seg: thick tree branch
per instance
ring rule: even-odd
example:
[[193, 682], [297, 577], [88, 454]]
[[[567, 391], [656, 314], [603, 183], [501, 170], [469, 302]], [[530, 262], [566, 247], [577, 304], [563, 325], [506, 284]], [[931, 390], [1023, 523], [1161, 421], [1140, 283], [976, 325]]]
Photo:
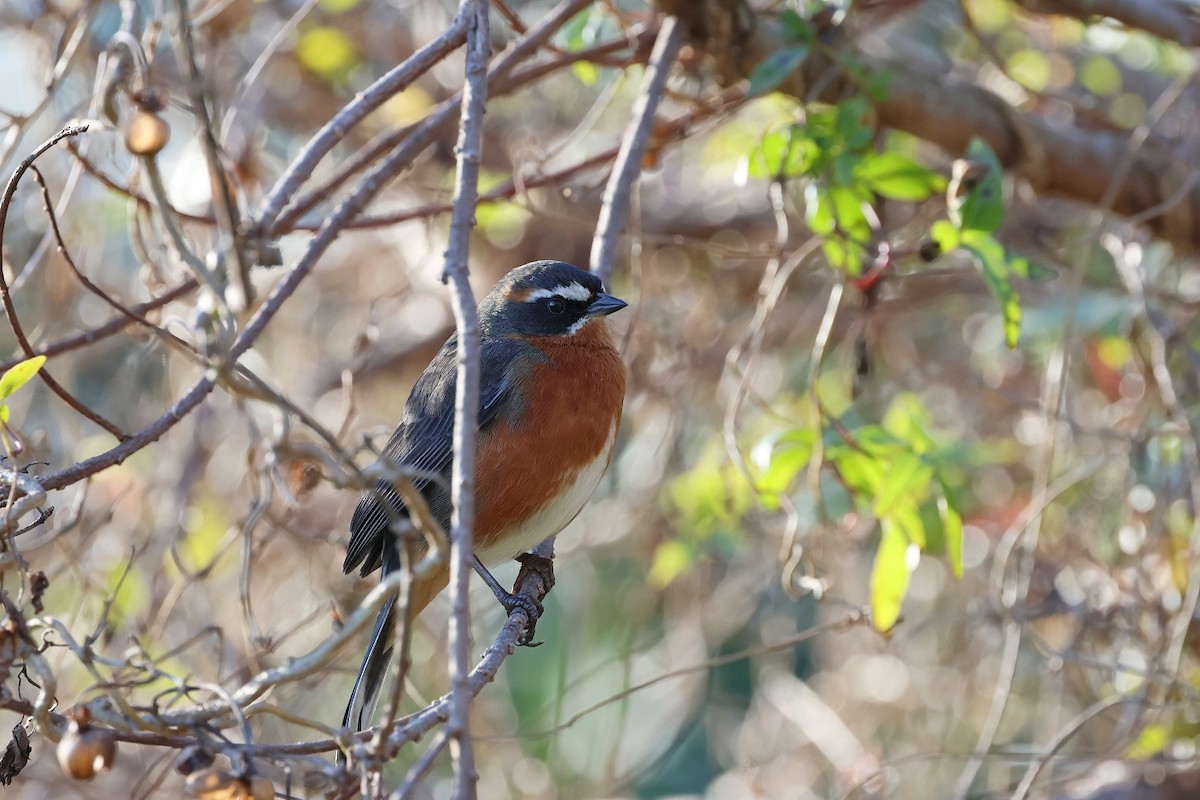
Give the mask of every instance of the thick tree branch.
[[[1065, 197], [1093, 205], [1101, 203], [1110, 187], [1112, 166], [1124, 157], [1129, 146], [1130, 133], [1086, 128], [1051, 122], [1035, 114], [1021, 114], [988, 90], [958, 81], [949, 76], [922, 74], [896, 64], [881, 64], [894, 77], [886, 98], [877, 105], [881, 124], [911, 133], [954, 154], [963, 153], [973, 136], [983, 138], [995, 150], [1002, 164], [1027, 178], [1040, 193]], [[1127, 178], [1117, 187], [1111, 210], [1127, 218], [1155, 208], [1161, 213], [1144, 221], [1157, 234], [1179, 248], [1190, 251], [1200, 248], [1200, 228], [1195, 223], [1200, 213], [1200, 188], [1193, 186], [1180, 194], [1181, 183], [1189, 177], [1172, 155], [1150, 141], [1139, 148]], [[1173, 205], [1167, 202], [1174, 197], [1180, 201]]]
[[[1070, 123], [1054, 122], [1038, 114], [1019, 111], [993, 92], [943, 71], [936, 73], [868, 52], [857, 52], [868, 73], [888, 76], [885, 97], [876, 104], [879, 126], [904, 131], [957, 155], [962, 154], [973, 137], [981, 137], [995, 150], [1002, 164], [1030, 181], [1039, 194], [1057, 196], [1092, 205], [1101, 204], [1112, 182], [1111, 168], [1129, 152], [1129, 132], [1087, 128]], [[1160, 144], [1150, 140], [1137, 148], [1127, 177], [1116, 188], [1111, 210], [1124, 217], [1134, 217], [1180, 251], [1200, 251], [1200, 183], [1186, 166]], [[729, 42], [714, 37], [712, 31], [729, 29], [736, 22], [722, 21], [720, 14], [730, 13], [726, 3], [682, 3], [659, 1], [662, 7], [680, 12], [695, 46], [721, 51], [712, 53], [725, 82], [744, 80], [761, 60], [785, 44], [778, 26], [762, 20], [751, 30], [737, 30]], [[830, 72], [839, 69], [826, 58], [811, 58], [800, 71], [778, 89], [801, 99], [834, 102], [859, 89], [849, 76]], [[1139, 6], [1143, 4], [1094, 3], [1080, 0], [1070, 6]]]
[[1142, 30], [1162, 39], [1175, 42], [1186, 48], [1200, 46], [1200, 9], [1193, 4], [1172, 0], [1015, 0], [1017, 4], [1034, 13], [1063, 15], [1085, 20], [1098, 16], [1109, 17], [1131, 28]]

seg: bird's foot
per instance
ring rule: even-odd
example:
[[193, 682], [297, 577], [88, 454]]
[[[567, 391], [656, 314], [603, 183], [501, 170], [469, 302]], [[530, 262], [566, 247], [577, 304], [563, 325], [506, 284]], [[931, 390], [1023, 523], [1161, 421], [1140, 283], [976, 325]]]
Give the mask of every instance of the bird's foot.
[[[517, 556], [516, 560], [522, 564], [514, 584], [514, 588], [523, 587], [530, 578], [536, 576], [542, 585], [538, 595], [544, 597], [554, 585], [553, 560], [528, 553]], [[519, 594], [511, 596], [520, 602], [511, 608], [505, 605], [511, 615], [513, 608], [520, 607], [526, 612], [529, 622], [517, 644], [525, 646], [537, 646], [542, 643], [533, 641], [537, 623], [544, 611], [543, 603], [533, 598]]]
[[543, 642], [534, 642], [533, 638], [536, 628], [536, 623], [544, 611], [544, 605], [534, 598], [505, 591], [495, 593], [498, 600], [509, 615], [518, 609], [524, 612], [528, 621], [525, 629], [517, 641], [517, 645], [533, 647], [539, 646]]

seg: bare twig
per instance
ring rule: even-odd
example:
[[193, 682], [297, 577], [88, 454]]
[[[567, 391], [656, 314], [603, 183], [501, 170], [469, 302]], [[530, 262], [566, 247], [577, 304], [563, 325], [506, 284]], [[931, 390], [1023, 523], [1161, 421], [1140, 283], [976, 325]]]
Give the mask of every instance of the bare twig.
[[1047, 746], [1041, 756], [1030, 765], [1017, 788], [1011, 796], [1011, 800], [1026, 800], [1029, 794], [1042, 771], [1059, 751], [1092, 720], [1117, 706], [1144, 702], [1142, 697], [1131, 697], [1119, 694], [1112, 697], [1100, 699], [1068, 722]]
[[[288, 229], [299, 216], [327, 197], [348, 179], [385, 154], [401, 149], [411, 152], [413, 158], [431, 145], [453, 120], [461, 104], [461, 96], [456, 94], [439, 104], [419, 123], [411, 127], [385, 132], [340, 165], [325, 181], [294, 202], [273, 227], [275, 234]], [[510, 44], [489, 69], [488, 94], [494, 96], [524, 83], [508, 77], [515, 67], [533, 54], [544, 42], [579, 10], [589, 4], [592, 0], [562, 0], [522, 36]]]
[[[1070, 351], [1075, 327], [1075, 312], [1082, 286], [1083, 266], [1098, 247], [1105, 221], [1112, 211], [1126, 180], [1135, 166], [1152, 128], [1180, 95], [1190, 80], [1190, 75], [1186, 80], [1178, 79], [1160, 95], [1142, 123], [1126, 139], [1120, 156], [1112, 170], [1104, 172], [1108, 183], [1097, 207], [1091, 214], [1089, 242], [1081, 250], [1081, 265], [1070, 273], [1071, 282], [1062, 314], [1065, 322], [1061, 340], [1048, 357], [1043, 379], [1042, 412], [1049, 422], [1039, 455], [1030, 507], [1033, 511], [1024, 525], [1012, 528], [1005, 538], [1020, 555], [1010, 581], [1003, 579], [1009, 558], [996, 558], [1000, 589], [999, 604], [1007, 611], [1016, 612], [1026, 603], [1046, 505], [1049, 501], [1055, 460], [1059, 447], [1058, 426], [1051, 421], [1061, 412], [1066, 394], [1066, 382]], [[989, 750], [999, 730], [1015, 677], [1024, 624], [1023, 615], [1006, 618], [1004, 627], [1005, 641], [988, 716], [977, 740], [975, 751], [979, 755]], [[967, 762], [956, 784], [955, 798], [966, 798], [982, 763], [977, 755]], [[1188, 591], [1194, 600], [1200, 596], [1200, 582], [1193, 582]], [[1190, 622], [1191, 610], [1185, 609], [1184, 614]], [[1193, 537], [1200, 528], [1194, 525]]]
[[232, 263], [227, 270], [233, 277], [222, 298], [234, 313], [243, 311], [253, 298], [249, 272], [251, 266], [241, 248], [238, 238], [239, 212], [227, 171], [221, 161], [220, 148], [209, 109], [208, 96], [199, 67], [193, 39], [192, 22], [187, 0], [177, 0], [180, 34], [178, 43], [181, 59], [188, 70], [186, 84], [192, 112], [200, 127], [200, 139], [214, 189], [213, 200], [220, 238], [215, 252]]
[[[160, 296], [148, 301], [130, 307], [106, 322], [35, 349], [34, 355], [44, 355], [50, 357], [94, 344], [122, 331], [132, 324], [140, 323], [146, 314], [185, 296], [197, 288], [199, 283], [194, 279], [188, 279]], [[7, 370], [24, 359], [11, 359], [0, 364], [0, 371]]]
[[264, 236], [269, 236], [281, 212], [323, 157], [342, 140], [350, 129], [391, 97], [405, 89], [417, 78], [455, 49], [465, 40], [467, 23], [460, 12], [442, 35], [422, 48], [359, 94], [315, 134], [291, 163], [262, 202], [254, 216], [254, 229]]
[[[63, 139], [79, 135], [87, 131], [88, 125], [66, 127], [42, 144], [21, 162], [7, 184], [0, 205], [0, 246], [3, 242], [6, 224], [13, 197], [21, 178], [40, 156]], [[119, 427], [85, 405], [58, 383], [44, 367], [39, 374], [44, 383], [73, 409], [114, 436], [122, 443], [130, 437]], [[6, 277], [0, 268], [0, 295], [9, 323], [26, 358], [34, 357], [36, 352], [28, 339], [23, 327], [19, 320]]]
[[633, 112], [633, 118], [627, 128], [605, 192], [590, 255], [590, 268], [606, 282], [612, 274], [618, 237], [627, 220], [630, 204], [630, 192], [641, 171], [643, 158], [652, 137], [656, 110], [665, 90], [666, 82], [683, 38], [682, 27], [674, 16], [668, 16], [661, 25]]
[[474, 226], [481, 155], [483, 123], [486, 106], [490, 32], [488, 0], [463, 0], [460, 10], [468, 22], [465, 77], [457, 152], [455, 195], [442, 278], [451, 284], [454, 298], [453, 308], [457, 326], [455, 420], [453, 445], [450, 583], [452, 613], [449, 634], [450, 705], [446, 731], [455, 768], [454, 800], [469, 800], [476, 796], [477, 775], [469, 727], [470, 691], [467, 683], [470, 653], [469, 581], [472, 570], [475, 509], [475, 444], [480, 386], [480, 350], [478, 320], [474, 296], [469, 281], [469, 247], [471, 230]]

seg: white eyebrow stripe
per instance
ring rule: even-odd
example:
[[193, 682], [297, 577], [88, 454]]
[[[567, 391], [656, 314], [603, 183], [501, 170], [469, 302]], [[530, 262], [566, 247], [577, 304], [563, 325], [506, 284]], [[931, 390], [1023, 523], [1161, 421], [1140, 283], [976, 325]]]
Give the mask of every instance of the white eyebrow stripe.
[[526, 302], [549, 297], [558, 297], [569, 300], [582, 301], [591, 300], [592, 292], [577, 282], [573, 281], [569, 284], [557, 286], [551, 289], [538, 289], [530, 293], [526, 298]]

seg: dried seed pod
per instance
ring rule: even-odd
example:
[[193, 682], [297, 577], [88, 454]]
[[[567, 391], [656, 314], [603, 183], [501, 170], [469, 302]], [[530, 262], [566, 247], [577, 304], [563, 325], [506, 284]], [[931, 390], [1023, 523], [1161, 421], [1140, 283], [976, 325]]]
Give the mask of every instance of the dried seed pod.
[[82, 727], [77, 721], [71, 721], [67, 732], [57, 746], [57, 755], [60, 765], [66, 774], [78, 780], [90, 780], [97, 774], [111, 768], [116, 756], [117, 744], [111, 731], [102, 728]]
[[156, 113], [149, 111], [143, 110], [136, 113], [126, 125], [124, 133], [125, 144], [130, 153], [140, 156], [154, 156], [165, 147], [170, 135], [170, 129], [167, 123]]

